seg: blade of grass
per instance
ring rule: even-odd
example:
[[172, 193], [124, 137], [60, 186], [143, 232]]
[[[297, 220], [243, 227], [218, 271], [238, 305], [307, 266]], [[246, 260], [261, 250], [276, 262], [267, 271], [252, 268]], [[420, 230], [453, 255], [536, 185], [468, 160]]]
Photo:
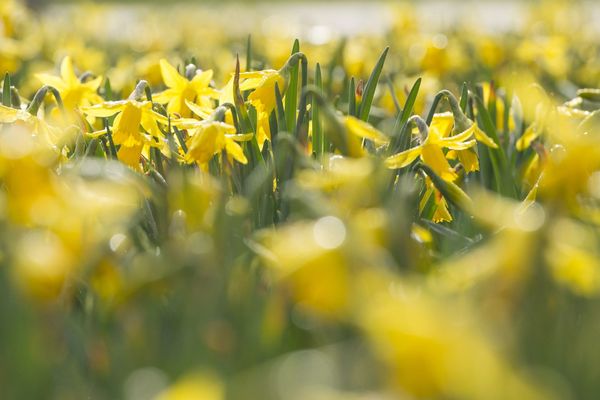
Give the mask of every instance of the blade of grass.
[[[297, 104], [298, 96], [298, 80], [299, 64], [294, 64], [290, 70], [290, 81], [287, 89], [285, 93], [285, 109], [286, 123], [285, 125], [288, 132], [293, 132], [296, 125]], [[300, 48], [298, 39], [295, 39], [291, 55], [298, 53]]]
[[460, 102], [460, 107], [462, 111], [466, 113], [467, 109], [468, 101], [468, 86], [466, 82], [464, 82], [461, 89]]
[[4, 77], [3, 85], [2, 100], [2, 104], [7, 107], [11, 107], [12, 104], [11, 99], [11, 81], [10, 76], [7, 72]]
[[368, 119], [372, 104], [375, 93], [379, 80], [389, 49], [387, 46], [382, 53], [369, 78], [366, 84], [363, 96], [358, 112], [359, 118], [364, 121], [367, 121]]
[[[312, 146], [313, 152], [319, 160], [324, 151], [324, 142], [322, 126], [319, 107], [318, 101], [314, 98], [312, 100]], [[318, 62], [316, 65], [315, 78], [315, 85], [322, 94], [323, 88], [321, 70], [320, 64]]]
[[512, 172], [508, 167], [508, 162], [501, 143], [498, 136], [491, 117], [480, 96], [475, 96], [476, 105], [478, 110], [477, 117], [478, 123], [483, 131], [499, 146], [495, 149], [489, 148], [482, 149], [489, 153], [492, 170], [495, 181], [495, 188], [502, 194], [509, 197], [516, 198], [517, 194], [516, 186]]
[[352, 77], [349, 82], [347, 95], [348, 97], [348, 114], [352, 116], [356, 116], [357, 114], [356, 101], [355, 90], [356, 92], [355, 79], [356, 78]]
[[246, 58], [246, 71], [251, 71], [252, 67], [252, 52], [251, 39], [251, 35], [248, 35], [247, 42], [247, 46], [246, 51], [247, 49]]
[[418, 78], [414, 84], [408, 96], [402, 113], [399, 113], [395, 124], [391, 141], [388, 150], [388, 154], [394, 154], [402, 149], [407, 145], [406, 141], [406, 137], [410, 138], [410, 135], [406, 135], [407, 126], [408, 119], [410, 118], [420, 88], [421, 78]]

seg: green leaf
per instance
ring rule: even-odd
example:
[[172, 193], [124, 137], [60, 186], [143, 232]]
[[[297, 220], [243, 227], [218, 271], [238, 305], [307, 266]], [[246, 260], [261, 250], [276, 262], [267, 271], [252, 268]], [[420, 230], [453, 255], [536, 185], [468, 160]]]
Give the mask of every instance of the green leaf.
[[408, 96], [402, 113], [399, 113], [394, 128], [391, 142], [388, 148], [388, 154], [394, 154], [402, 149], [406, 146], [406, 138], [410, 139], [410, 135], [406, 135], [408, 120], [412, 114], [414, 106], [420, 87], [422, 79], [418, 78], [414, 84]]
[[352, 77], [349, 83], [348, 88], [348, 114], [352, 116], [356, 116], [357, 111], [356, 106], [356, 98], [355, 94], [356, 88], [355, 83], [355, 79], [356, 78]]
[[[324, 151], [324, 142], [322, 125], [318, 100], [313, 96], [312, 103], [312, 148], [318, 160]], [[321, 94], [323, 91], [323, 85], [322, 81], [321, 68], [319, 63], [316, 64], [315, 79], [315, 85]]]
[[286, 119], [285, 113], [282, 96], [280, 89], [278, 84], [275, 84], [275, 88], [276, 110], [275, 108], [276, 115], [278, 128], [278, 132], [285, 131], [285, 127]]
[[[295, 64], [290, 69], [290, 81], [286, 90], [285, 101], [286, 130], [291, 133], [293, 132], [296, 125], [297, 104], [298, 96], [298, 79], [299, 65]], [[299, 42], [296, 38], [292, 50], [292, 55], [299, 52]]]
[[480, 146], [479, 148], [488, 152], [495, 182], [494, 188], [500, 193], [505, 196], [517, 198], [517, 190], [512, 171], [508, 168], [508, 161], [498, 136], [492, 119], [481, 98], [476, 95], [475, 98], [478, 113], [477, 116], [478, 123], [483, 131], [499, 146], [495, 149]]
[[368, 120], [369, 115], [376, 89], [389, 49], [387, 46], [382, 53], [367, 82], [364, 91], [363, 98], [360, 105], [359, 110], [359, 118], [364, 121]]
[[468, 86], [466, 82], [464, 82], [461, 89], [460, 103], [460, 107], [463, 112], [466, 113], [468, 102]]
[[448, 201], [461, 210], [467, 212], [473, 206], [472, 201], [462, 189], [455, 184], [444, 180], [440, 177], [428, 166], [422, 163], [417, 163], [416, 169], [423, 171], [431, 180], [431, 181], [436, 188], [444, 197]]
[[402, 112], [402, 109], [398, 100], [395, 89], [392, 79], [388, 75], [387, 82], [388, 86], [395, 108], [397, 114]]
[[251, 35], [248, 35], [247, 42], [247, 47], [246, 52], [247, 50], [246, 57], [246, 71], [251, 71], [252, 69], [252, 54], [251, 39]]
[[3, 87], [2, 100], [2, 104], [7, 107], [11, 107], [11, 83], [10, 74], [6, 73], [4, 78]]

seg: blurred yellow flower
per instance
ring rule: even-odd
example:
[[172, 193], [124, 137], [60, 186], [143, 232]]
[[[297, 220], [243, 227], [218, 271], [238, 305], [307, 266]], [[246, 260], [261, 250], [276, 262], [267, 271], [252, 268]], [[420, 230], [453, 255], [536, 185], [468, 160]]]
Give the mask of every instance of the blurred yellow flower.
[[56, 76], [43, 73], [36, 74], [36, 76], [43, 84], [51, 86], [57, 89], [60, 94], [62, 100], [65, 107], [68, 111], [73, 111], [82, 106], [88, 106], [100, 103], [104, 100], [96, 93], [102, 82], [103, 78], [100, 76], [86, 82], [82, 82], [75, 73], [71, 58], [68, 56], [63, 59], [60, 69], [60, 76]]
[[224, 389], [222, 383], [216, 378], [210, 375], [197, 373], [184, 378], [179, 381], [155, 397], [154, 400], [223, 400], [225, 397]]

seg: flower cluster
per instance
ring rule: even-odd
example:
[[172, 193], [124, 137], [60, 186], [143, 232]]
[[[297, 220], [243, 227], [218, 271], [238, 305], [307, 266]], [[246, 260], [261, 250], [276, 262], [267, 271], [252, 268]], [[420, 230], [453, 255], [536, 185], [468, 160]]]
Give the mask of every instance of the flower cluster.
[[[369, 35], [317, 44], [264, 33], [242, 40], [217, 24], [205, 32], [188, 8], [169, 14], [180, 26], [156, 22], [166, 16], [149, 8], [139, 15], [147, 29], [138, 33], [131, 24], [117, 38], [102, 31], [117, 13], [112, 6], [78, 5], [63, 9], [61, 16], [33, 14], [15, 0], [0, 6], [0, 140], [0, 398], [250, 399], [592, 399], [599, 390], [600, 352], [595, 340], [600, 318], [600, 93], [600, 63], [597, 39], [565, 3], [532, 10], [538, 21], [508, 35], [487, 33], [463, 26], [432, 35], [420, 27], [410, 9], [399, 8], [387, 36]], [[71, 17], [77, 36], [56, 22]], [[579, 40], [572, 40], [570, 26], [582, 26]]]

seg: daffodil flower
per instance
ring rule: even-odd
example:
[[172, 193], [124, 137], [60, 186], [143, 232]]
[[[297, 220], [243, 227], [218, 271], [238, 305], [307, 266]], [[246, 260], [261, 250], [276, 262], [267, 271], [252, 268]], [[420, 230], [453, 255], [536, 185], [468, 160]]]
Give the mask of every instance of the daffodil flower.
[[[117, 114], [113, 123], [113, 142], [120, 147], [117, 154], [119, 159], [135, 169], [139, 169], [140, 156], [152, 146], [160, 148], [163, 153], [168, 154], [168, 148], [163, 135], [159, 128], [158, 124], [168, 125], [168, 119], [152, 110], [152, 103], [148, 101], [138, 101], [130, 98], [126, 100], [107, 102], [98, 105], [82, 108], [83, 112], [88, 115], [101, 118], [107, 118]], [[98, 136], [104, 134], [103, 130], [89, 134], [93, 136]]]
[[[285, 85], [285, 80], [279, 71], [270, 69], [265, 70], [240, 73], [240, 92], [252, 91], [248, 96], [248, 101], [257, 110], [257, 121], [258, 129], [257, 140], [260, 146], [267, 139], [271, 138], [270, 131], [269, 118], [276, 105], [275, 92], [276, 84], [283, 92]], [[232, 76], [221, 93], [219, 104], [234, 103], [233, 91], [234, 77]]]
[[190, 135], [186, 143], [188, 149], [184, 157], [186, 163], [198, 163], [202, 168], [206, 168], [209, 162], [215, 155], [225, 151], [231, 160], [235, 160], [243, 164], [247, 164], [248, 160], [245, 156], [241, 147], [237, 142], [246, 141], [252, 139], [252, 133], [246, 134], [236, 135], [236, 128], [230, 124], [216, 120], [216, 115], [225, 111], [223, 107], [219, 107], [212, 115], [208, 115], [202, 107], [188, 102], [187, 104], [190, 108], [192, 112], [202, 119], [202, 122], [195, 119], [187, 119], [183, 118], [171, 121], [173, 125], [189, 131]]
[[191, 117], [191, 112], [185, 102], [197, 103], [208, 110], [212, 110], [211, 103], [212, 99], [219, 99], [219, 91], [209, 86], [213, 76], [213, 70], [201, 71], [197, 71], [191, 80], [179, 74], [177, 70], [164, 59], [160, 59], [160, 67], [163, 80], [168, 89], [153, 96], [154, 101], [161, 104], [167, 104], [167, 112], [171, 114], [177, 114], [183, 117]]
[[73, 111], [82, 106], [88, 106], [100, 103], [104, 100], [96, 93], [103, 79], [101, 76], [86, 82], [82, 82], [77, 76], [74, 71], [73, 64], [71, 59], [68, 55], [62, 61], [60, 69], [60, 76], [56, 76], [49, 74], [41, 73], [34, 76], [44, 84], [51, 86], [57, 89], [61, 97], [66, 110]]
[[55, 147], [66, 134], [69, 130], [64, 130], [49, 124], [45, 120], [34, 115], [24, 110], [8, 107], [0, 104], [0, 124], [21, 124], [28, 128], [31, 132], [31, 133], [44, 139], [50, 147]]
[[342, 119], [342, 124], [350, 135], [347, 135], [348, 147], [348, 152], [350, 156], [359, 157], [363, 155], [364, 153], [361, 139], [366, 139], [371, 141], [377, 145], [383, 145], [389, 143], [389, 138], [384, 134], [366, 122], [352, 116], [344, 116]]
[[450, 137], [443, 137], [437, 126], [433, 125], [430, 129], [422, 119], [418, 118], [413, 120], [417, 123], [421, 136], [421, 144], [415, 147], [387, 158], [385, 162], [388, 168], [393, 169], [402, 168], [408, 166], [415, 160], [420, 157], [423, 162], [434, 170], [433, 171], [443, 179], [449, 181], [454, 181], [458, 176], [448, 162], [444, 153], [443, 149], [458, 150], [465, 150], [475, 146], [476, 141], [469, 138], [474, 134], [475, 125], [464, 132]]
[[497, 148], [496, 143], [483, 132], [476, 124], [469, 120], [470, 126], [462, 132], [454, 135], [450, 134], [456, 130], [456, 123], [451, 113], [445, 113], [434, 116], [431, 126], [427, 127], [423, 121], [419, 119], [422, 123], [418, 125], [422, 143], [415, 147], [392, 156], [386, 159], [386, 165], [391, 169], [402, 168], [410, 164], [419, 157], [424, 163], [428, 165], [443, 179], [449, 181], [453, 181], [458, 177], [448, 162], [444, 149], [450, 150], [448, 158], [458, 157], [467, 171], [473, 171], [479, 168], [476, 154], [472, 149], [478, 140], [491, 148]]
[[[469, 148], [464, 150], [451, 150], [446, 154], [446, 158], [451, 160], [458, 159], [466, 172], [473, 172], [479, 170], [479, 163], [477, 154], [473, 148]], [[450, 112], [435, 114], [431, 124], [431, 126], [438, 130], [442, 137], [450, 137], [454, 127], [454, 115]], [[496, 146], [494, 142], [474, 124], [476, 131], [474, 133], [475, 139], [487, 144], [491, 147]]]
[[199, 121], [195, 129], [190, 131], [190, 136], [186, 143], [188, 150], [185, 156], [185, 161], [189, 163], [197, 162], [201, 167], [206, 168], [209, 162], [215, 155], [225, 151], [229, 158], [234, 159], [242, 164], [247, 164], [248, 161], [237, 141], [246, 141], [251, 139], [252, 134], [242, 135], [235, 135], [236, 130], [235, 127], [224, 122], [211, 120]]

